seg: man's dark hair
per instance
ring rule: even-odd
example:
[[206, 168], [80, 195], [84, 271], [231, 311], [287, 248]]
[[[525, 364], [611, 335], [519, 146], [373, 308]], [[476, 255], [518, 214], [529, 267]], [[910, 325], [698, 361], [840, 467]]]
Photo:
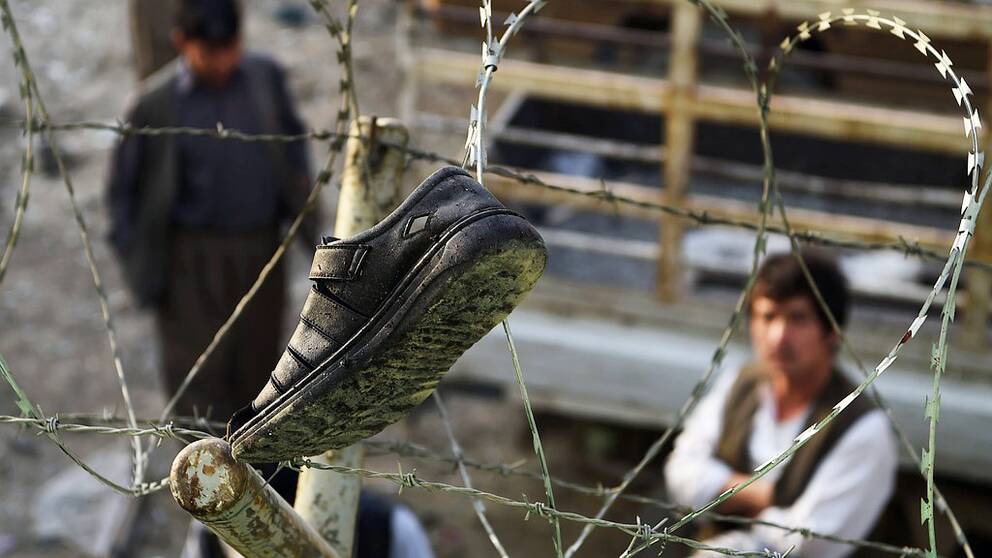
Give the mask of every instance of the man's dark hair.
[[[826, 313], [818, 302], [795, 256], [789, 252], [770, 256], [764, 261], [759, 270], [749, 300], [749, 310], [754, 300], [763, 296], [779, 302], [798, 296], [805, 296], [811, 301], [825, 330], [830, 332], [832, 328]], [[816, 249], [804, 249], [801, 254], [811, 275], [827, 306], [839, 325], [843, 327], [847, 321], [850, 295], [848, 281], [840, 269], [836, 259], [824, 251]]]
[[176, 17], [176, 26], [187, 39], [201, 40], [212, 46], [218, 47], [227, 46], [236, 41], [240, 35], [241, 9], [238, 0], [181, 0]]

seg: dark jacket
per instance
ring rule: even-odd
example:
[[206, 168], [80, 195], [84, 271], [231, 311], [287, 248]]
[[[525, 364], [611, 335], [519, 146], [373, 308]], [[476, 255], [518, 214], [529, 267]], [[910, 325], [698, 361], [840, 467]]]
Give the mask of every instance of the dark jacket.
[[[179, 161], [175, 135], [126, 135], [116, 149], [107, 190], [110, 215], [110, 241], [120, 258], [128, 285], [141, 306], [154, 306], [163, 296], [166, 282], [173, 213], [179, 188]], [[299, 129], [288, 129], [286, 112], [292, 112], [282, 73], [274, 61], [251, 55], [244, 57], [241, 67], [247, 78], [256, 110], [266, 133], [299, 133]], [[162, 128], [176, 125], [178, 94], [178, 67], [173, 62], [143, 82], [138, 98], [128, 116], [129, 125], [135, 128]], [[285, 144], [271, 143], [270, 149], [281, 187], [283, 218], [294, 216], [302, 208], [310, 189], [309, 169], [291, 168], [285, 155]], [[308, 221], [303, 236], [308, 242], [316, 238], [315, 218]]]

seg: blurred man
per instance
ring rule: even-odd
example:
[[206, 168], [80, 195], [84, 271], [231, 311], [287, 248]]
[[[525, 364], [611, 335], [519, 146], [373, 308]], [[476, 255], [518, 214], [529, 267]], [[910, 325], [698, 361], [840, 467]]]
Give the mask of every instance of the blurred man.
[[[115, 152], [108, 189], [111, 223], [110, 239], [122, 261], [128, 283], [138, 302], [154, 311], [162, 352], [162, 380], [168, 395], [174, 394], [197, 358], [252, 284], [278, 245], [281, 227], [302, 208], [311, 183], [306, 143], [248, 142], [182, 135], [128, 135]], [[236, 0], [181, 0], [171, 38], [181, 57], [146, 80], [128, 119], [133, 126], [215, 128], [219, 126], [248, 133], [298, 134], [305, 130], [287, 90], [282, 70], [272, 60], [243, 53], [240, 8]], [[248, 403], [264, 383], [278, 358], [285, 293], [282, 268], [274, 270], [226, 338], [208, 360], [175, 409], [176, 414], [207, 416], [223, 422], [239, 407]], [[300, 238], [311, 250], [318, 237], [312, 222]]]
[[[793, 444], [795, 437], [825, 416], [856, 387], [838, 370], [835, 362], [840, 340], [812, 292], [795, 258], [788, 253], [769, 257], [760, 268], [749, 302], [749, 329], [755, 361], [735, 373], [723, 374], [689, 419], [664, 470], [669, 494], [680, 504], [698, 509], [722, 492], [750, 477], [755, 469]], [[856, 400], [827, 427], [812, 438], [790, 459], [715, 509], [720, 512], [745, 516], [848, 538], [862, 538], [871, 530], [893, 490], [897, 463], [895, 442], [883, 412], [861, 397]], [[764, 526], [745, 527], [716, 525], [710, 527], [708, 544], [748, 551], [774, 550], [784, 552], [795, 545], [795, 555], [834, 558], [850, 555], [854, 548]], [[849, 296], [847, 283], [834, 260], [819, 252], [806, 251], [803, 256], [828, 308], [842, 327], [847, 320]]]

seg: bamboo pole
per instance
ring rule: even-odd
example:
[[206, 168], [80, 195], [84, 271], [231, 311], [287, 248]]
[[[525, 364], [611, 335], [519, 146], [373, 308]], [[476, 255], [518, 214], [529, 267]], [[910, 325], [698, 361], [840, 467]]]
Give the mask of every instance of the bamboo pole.
[[[394, 146], [405, 146], [408, 141], [408, 132], [398, 119], [363, 117], [352, 123], [346, 150], [346, 159], [334, 233], [338, 238], [345, 238], [372, 227], [399, 205], [402, 198], [400, 187], [404, 170], [405, 153]], [[331, 472], [306, 469], [300, 474], [295, 504], [296, 511], [325, 538], [341, 556], [352, 556], [358, 500], [361, 489], [361, 479], [356, 476], [346, 476]], [[339, 450], [331, 451], [313, 458], [314, 462], [359, 468], [363, 465], [364, 454], [360, 444]]]
[[233, 460], [228, 442], [214, 438], [197, 441], [183, 449], [174, 460], [170, 476], [171, 491], [177, 503], [234, 549], [246, 558], [284, 558], [293, 557], [338, 558], [342, 557], [278, 495], [250, 465]]
[[[701, 26], [701, 13], [699, 7], [686, 3], [682, 3], [673, 7], [673, 43], [670, 55], [670, 100], [665, 121], [665, 144], [666, 156], [663, 164], [664, 180], [664, 203], [682, 206], [686, 200], [694, 142], [695, 122], [690, 108], [695, 94], [697, 74], [697, 47]], [[661, 220], [660, 242], [662, 247], [659, 261], [657, 291], [659, 297], [664, 303], [677, 301], [681, 289], [682, 273], [681, 245], [684, 232], [684, 220], [665, 215]]]

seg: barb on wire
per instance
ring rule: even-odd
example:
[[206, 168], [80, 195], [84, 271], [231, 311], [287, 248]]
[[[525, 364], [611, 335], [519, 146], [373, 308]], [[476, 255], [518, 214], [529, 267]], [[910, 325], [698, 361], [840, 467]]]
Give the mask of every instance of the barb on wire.
[[[486, 34], [482, 47], [482, 65], [475, 85], [479, 89], [477, 105], [471, 107], [465, 151], [461, 165], [464, 169], [474, 164], [478, 182], [483, 185], [487, 162], [485, 145], [486, 103], [490, 83], [510, 40], [521, 27], [526, 19], [546, 5], [546, 0], [530, 0], [519, 14], [511, 13], [504, 23], [507, 27], [500, 38], [496, 40], [493, 29], [491, 0], [482, 0], [480, 11], [480, 22]], [[504, 319], [503, 326], [522, 397], [524, 409], [531, 432], [535, 452], [540, 463], [548, 505], [551, 510], [555, 510], [555, 501], [547, 462], [536, 423], [530, 403], [508, 321]], [[553, 542], [556, 555], [561, 558], [563, 550], [559, 520], [554, 514], [538, 514], [549, 518], [553, 528]]]
[[[57, 140], [50, 130], [45, 132], [45, 136], [65, 187], [73, 214], [82, 242], [84, 252], [98, 299], [114, 366], [130, 426], [135, 427], [135, 414], [123, 368], [121, 356], [107, 295], [103, 285], [103, 281], [94, 256], [87, 225], [75, 195], [75, 190], [70, 176], [67, 170]], [[42, 121], [47, 123], [51, 121], [21, 39], [7, 0], [0, 0], [0, 11], [3, 15], [3, 26], [11, 41], [15, 56], [15, 65], [20, 69], [22, 93], [29, 110], [33, 100], [33, 106]], [[145, 456], [139, 439], [135, 437], [132, 441], [133, 452], [132, 461], [132, 480], [135, 485], [140, 485], [143, 481]], [[26, 208], [27, 194], [25, 189], [20, 205]], [[32, 163], [24, 173], [31, 173]]]
[[[711, 509], [748, 486], [779, 464], [790, 457], [811, 438], [828, 424], [871, 384], [897, 359], [900, 349], [914, 337], [925, 320], [930, 306], [950, 275], [951, 285], [948, 298], [953, 299], [953, 291], [962, 263], [961, 257], [966, 250], [969, 238], [973, 232], [975, 218], [988, 186], [977, 192], [977, 176], [966, 192], [963, 206], [962, 221], [946, 264], [916, 318], [904, 335], [861, 384], [845, 398], [841, 400], [825, 418], [798, 435], [791, 446], [764, 464], [758, 467], [750, 478], [721, 494], [695, 512], [685, 516], [673, 526], [674, 530], [698, 517], [700, 512]], [[879, 13], [870, 9], [866, 15], [855, 14], [853, 10], [843, 10], [842, 16], [832, 18], [830, 13], [821, 14], [820, 21], [812, 26], [806, 21], [799, 26], [797, 35], [782, 42], [782, 48], [787, 54], [797, 42], [808, 39], [813, 31], [825, 31], [831, 28], [831, 23], [842, 19], [846, 22], [865, 21], [867, 26], [882, 29], [878, 25], [882, 23], [889, 25], [893, 34], [900, 38], [908, 36], [917, 40], [916, 48], [925, 54], [928, 49], [938, 58], [937, 68], [942, 74], [949, 73], [956, 86], [960, 85], [953, 73], [948, 71], [950, 64], [945, 54], [936, 53], [922, 35], [906, 28], [901, 21], [879, 17]], [[933, 534], [932, 459], [929, 463], [928, 482], [928, 501], [924, 501], [921, 513], [923, 521], [930, 524], [930, 548], [926, 555], [935, 557], [935, 540]], [[941, 338], [936, 347], [946, 347], [946, 327], [953, 315], [953, 300], [945, 305]], [[974, 150], [972, 160], [978, 152], [975, 118], [966, 118], [966, 134], [972, 137]], [[955, 95], [958, 102], [973, 115], [966, 95]], [[935, 392], [939, 393], [939, 364], [935, 364]], [[939, 410], [938, 403], [928, 407], [928, 417]], [[931, 421], [931, 442], [934, 442], [934, 425]], [[770, 151], [766, 150], [766, 164], [770, 158]], [[969, 172], [975, 169], [970, 160]], [[970, 554], [970, 549], [965, 545], [966, 552]]]
[[[121, 427], [127, 420], [119, 417], [85, 414], [60, 414], [58, 418], [41, 416], [37, 418], [0, 415], [0, 423], [32, 428], [43, 434], [51, 430], [76, 433], [115, 436], [151, 436], [160, 439], [199, 439], [212, 437], [206, 430], [196, 428], [222, 428], [224, 423], [207, 423], [195, 417], [175, 417], [165, 424], [148, 419], [139, 419], [139, 428]], [[537, 480], [543, 479], [541, 473], [501, 463], [483, 463], [462, 454], [441, 453], [413, 443], [383, 440], [365, 440], [360, 443], [369, 450], [441, 463], [446, 463], [504, 476], [516, 476]], [[866, 540], [848, 539], [814, 531], [809, 528], [783, 525], [768, 521], [739, 516], [707, 512], [706, 516], [716, 520], [734, 523], [740, 525], [762, 525], [798, 534], [809, 539], [821, 539], [902, 556], [924, 556], [926, 551], [916, 548], [902, 547]], [[623, 494], [620, 499], [682, 513], [690, 513], [691, 509], [666, 501], [639, 495]], [[601, 497], [608, 493], [608, 488], [586, 486], [551, 476], [551, 480], [554, 485], [582, 494]]]
[[[691, 391], [690, 397], [685, 401], [672, 422], [663, 433], [648, 449], [640, 461], [625, 474], [621, 482], [607, 497], [597, 514], [597, 518], [603, 518], [620, 495], [658, 454], [691, 413], [707, 390], [714, 373], [722, 364], [729, 344], [741, 322], [749, 294], [755, 282], [761, 258], [765, 251], [767, 222], [770, 214], [769, 196], [774, 178], [773, 169], [765, 164], [761, 198], [758, 204], [759, 217], [749, 273], [735, 304], [734, 310], [721, 336], [720, 342], [712, 354], [708, 367]], [[756, 94], [759, 119], [763, 122], [767, 122], [768, 104], [760, 85], [756, 65], [748, 52], [740, 35], [728, 25], [725, 11], [706, 0], [702, 0], [697, 3], [707, 11], [713, 21], [727, 33], [734, 47], [745, 62], [745, 74]], [[591, 533], [593, 526], [588, 524], [569, 548], [565, 558], [573, 557]], [[767, 127], [762, 127], [762, 136], [767, 138]], [[645, 541], [639, 549], [649, 544]]]
[[[433, 397], [451, 446], [452, 453], [464, 485], [468, 488], [472, 488], [472, 482], [464, 461], [462, 449], [455, 436], [451, 422], [439, 391], [434, 391]], [[482, 501], [473, 499], [472, 506], [491, 543], [501, 558], [509, 558], [507, 553], [487, 518], [485, 507]]]
[[[608, 184], [597, 190], [588, 190], [549, 183], [536, 175], [499, 165], [487, 165], [486, 173], [511, 180], [523, 186], [541, 188], [573, 196], [594, 198], [617, 206], [622, 205], [666, 214], [689, 220], [699, 226], [722, 226], [756, 231], [758, 227], [756, 222], [713, 215], [706, 211], [628, 197], [614, 193]], [[60, 132], [88, 129], [105, 131], [121, 135], [189, 135], [224, 140], [278, 142], [294, 142], [307, 140], [343, 142], [351, 138], [369, 140], [367, 135], [340, 134], [329, 130], [315, 130], [300, 134], [252, 134], [225, 127], [222, 132], [214, 128], [176, 127], [135, 127], [126, 122], [111, 124], [104, 122], [70, 122], [46, 125], [35, 120], [32, 127], [37, 131], [49, 130]], [[945, 258], [941, 253], [921, 245], [918, 241], [900, 237], [891, 241], [861, 241], [815, 230], [793, 230], [793, 236], [804, 242], [836, 248], [876, 251], [889, 250], [900, 252], [905, 256], [944, 263]], [[413, 159], [461, 165], [461, 161], [430, 151], [379, 140], [384, 145], [404, 151]], [[992, 271], [992, 262], [966, 258], [964, 266]], [[767, 225], [765, 230], [773, 235], [789, 236], [783, 226]], [[26, 121], [18, 120], [7, 123], [23, 128], [27, 125]]]
[[[886, 414], [901, 443], [927, 482], [928, 499], [922, 502], [921, 519], [927, 524], [930, 546], [928, 557], [935, 554], [933, 503], [940, 507], [949, 519], [957, 541], [969, 558], [973, 558], [973, 552], [957, 519], [943, 495], [933, 482], [933, 456], [936, 432], [935, 428], [939, 411], [939, 385], [945, 362], [948, 326], [954, 315], [956, 286], [970, 232], [962, 225], [954, 244], [961, 243], [960, 252], [956, 257], [953, 248], [948, 260], [958, 258], [942, 312], [942, 321], [939, 340], [933, 349], [931, 364], [934, 369], [933, 400], [927, 402], [925, 415], [930, 421], [929, 436], [930, 452], [924, 449], [920, 458], [906, 435], [873, 385], [869, 394]], [[972, 93], [966, 82], [951, 70], [952, 62], [944, 51], [938, 52], [931, 46], [928, 38], [919, 30], [915, 36], [898, 18], [886, 19], [878, 11], [867, 10], [865, 14], [857, 14], [854, 9], [844, 9], [839, 17], [822, 14], [815, 30], [821, 32], [828, 30], [831, 23], [841, 20], [847, 25], [857, 25], [862, 22], [868, 27], [881, 31], [883, 23], [890, 27], [890, 33], [899, 39], [916, 39], [915, 48], [925, 56], [932, 54], [937, 60], [935, 66], [942, 76], [953, 83], [952, 93], [957, 103], [969, 116], [964, 116], [965, 136], [971, 139], [972, 147], [967, 163], [967, 173], [972, 181], [962, 203], [962, 223], [968, 220], [973, 231], [978, 211], [988, 186], [988, 181], [976, 201], [975, 196], [985, 155], [979, 148], [977, 127], [981, 124], [967, 97]], [[789, 234], [795, 257], [813, 293], [845, 348], [852, 356], [864, 375], [868, 375], [865, 365], [844, 335], [816, 285], [801, 255], [797, 241]], [[773, 84], [784, 59], [798, 42], [809, 36], [800, 28], [800, 33], [791, 40], [786, 39], [770, 64], [769, 79]], [[782, 215], [784, 225], [788, 232], [792, 230], [780, 195], [776, 188], [776, 203]], [[914, 337], [919, 326], [910, 328], [902, 342]], [[925, 319], [926, 314], [922, 309], [916, 320]]]
[[[20, 77], [19, 92], [24, 105], [25, 113], [25, 120], [22, 128], [26, 142], [21, 164], [22, 180], [15, 203], [15, 215], [5, 242], [3, 252], [0, 256], [0, 283], [2, 283], [7, 268], [10, 262], [19, 237], [29, 197], [30, 185], [34, 167], [34, 133], [36, 128], [34, 114], [33, 78], [30, 72], [22, 72]], [[13, 23], [8, 11], [0, 11], [0, 25], [7, 33], [17, 33], [9, 30]], [[14, 54], [15, 64], [19, 66], [26, 57], [24, 49], [15, 47]]]
[[318, 463], [305, 458], [292, 461], [290, 466], [296, 469], [305, 467], [349, 475], [354, 475], [391, 482], [401, 488], [411, 488], [460, 495], [477, 499], [482, 499], [500, 505], [547, 517], [586, 524], [594, 524], [600, 527], [615, 529], [632, 536], [645, 536], [654, 541], [663, 540], [680, 544], [696, 550], [704, 550], [730, 556], [760, 557], [771, 558], [776, 555], [770, 551], [740, 551], [733, 549], [711, 546], [692, 539], [678, 536], [666, 532], [645, 534], [643, 526], [592, 518], [576, 513], [557, 510], [541, 502], [517, 501], [507, 497], [471, 488], [424, 480], [411, 473], [388, 473], [356, 468]]
[[94, 469], [68, 447], [60, 437], [59, 431], [65, 427], [60, 425], [57, 416], [46, 417], [39, 407], [30, 401], [26, 393], [17, 383], [4, 358], [0, 354], [0, 374], [14, 392], [17, 398], [16, 404], [24, 416], [20, 418], [39, 428], [68, 458], [102, 484], [123, 495], [136, 496], [145, 495], [160, 489], [164, 486], [163, 481], [157, 481], [153, 483], [135, 483], [130, 487], [123, 486], [111, 480]]

